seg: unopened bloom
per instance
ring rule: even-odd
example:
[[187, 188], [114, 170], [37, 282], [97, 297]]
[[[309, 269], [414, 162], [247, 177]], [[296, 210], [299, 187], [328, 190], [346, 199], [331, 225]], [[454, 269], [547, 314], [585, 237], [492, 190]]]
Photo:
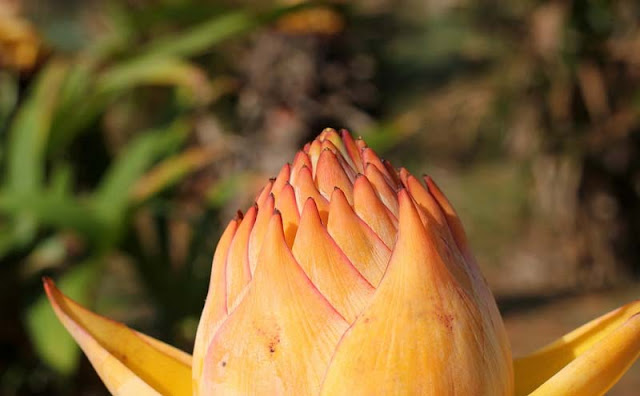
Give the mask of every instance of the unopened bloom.
[[328, 129], [296, 155], [293, 162], [284, 166], [277, 177], [268, 182], [250, 209], [230, 222], [220, 240], [213, 259], [209, 292], [199, 325], [192, 358], [160, 342], [85, 310], [62, 295], [49, 280], [44, 283], [57, 315], [79, 343], [113, 394], [244, 395], [406, 395], [598, 395], [604, 393], [637, 357], [640, 350], [640, 316], [640, 303], [633, 303], [593, 321], [530, 356], [513, 361], [505, 330], [493, 297], [470, 252], [460, 220], [440, 190], [428, 176], [422, 183], [403, 169], [397, 170], [381, 159], [360, 140], [354, 141], [348, 133]]

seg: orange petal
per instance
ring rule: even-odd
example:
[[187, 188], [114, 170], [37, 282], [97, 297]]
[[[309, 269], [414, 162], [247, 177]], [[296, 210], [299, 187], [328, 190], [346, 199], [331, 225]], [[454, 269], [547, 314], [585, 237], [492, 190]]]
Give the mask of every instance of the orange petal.
[[355, 213], [341, 190], [335, 189], [331, 197], [329, 215], [327, 227], [329, 233], [351, 262], [365, 278], [369, 283], [376, 287], [379, 283], [386, 269], [391, 253], [384, 243]]
[[401, 185], [401, 181], [398, 174], [396, 170], [391, 163], [387, 160], [382, 160], [383, 165], [384, 165], [387, 170], [387, 174], [391, 176], [393, 184], [397, 186]]
[[444, 237], [445, 235], [450, 234], [447, 220], [439, 204], [434, 198], [420, 183], [413, 175], [407, 174], [403, 183], [424, 212], [429, 215], [428, 218], [429, 222], [428, 226], [433, 227]]
[[311, 166], [312, 174], [313, 178], [315, 178], [317, 173], [317, 164], [322, 151], [322, 145], [320, 141], [316, 139], [310, 145], [307, 153], [311, 161], [312, 167]]
[[249, 261], [248, 247], [250, 234], [256, 219], [257, 210], [257, 206], [252, 206], [247, 212], [241, 221], [229, 249], [226, 268], [227, 296], [227, 309], [229, 313], [235, 308], [241, 297], [244, 290], [251, 280], [251, 271]]
[[[303, 167], [311, 168], [311, 162], [307, 154], [303, 151], [299, 151], [296, 155], [293, 162], [291, 170], [290, 183], [295, 186], [297, 183], [298, 175], [300, 171]], [[299, 207], [303, 207], [302, 206], [299, 202]]]
[[318, 289], [336, 309], [351, 324], [368, 302], [375, 289], [368, 283], [351, 263], [330, 236], [322, 223], [315, 204], [310, 198], [304, 207], [299, 229], [292, 251], [295, 258]]
[[351, 163], [355, 165], [354, 169], [359, 173], [364, 173], [364, 170], [362, 158], [360, 155], [360, 151], [352, 137], [348, 131], [342, 128], [341, 133], [343, 143], [348, 154], [351, 159]]
[[354, 170], [354, 166], [347, 161], [344, 156], [343, 152], [342, 152], [330, 141], [326, 140], [322, 142], [322, 146], [323, 150], [327, 149], [332, 152], [335, 156], [343, 171], [351, 183], [355, 182], [356, 173]]
[[278, 175], [274, 181], [272, 188], [272, 192], [277, 202], [280, 193], [285, 184], [289, 183], [291, 166], [287, 162], [281, 169]]
[[386, 181], [391, 188], [395, 187], [392, 182], [393, 180], [392, 176], [388, 173], [387, 169], [383, 163], [373, 149], [367, 147], [367, 148], [362, 151], [363, 160], [365, 164], [370, 164], [376, 167], [376, 168], [384, 177]]
[[299, 212], [297, 206], [295, 194], [293, 187], [287, 183], [283, 188], [278, 199], [276, 201], [276, 209], [281, 212], [285, 236], [288, 246], [292, 246], [296, 235], [300, 218]]
[[50, 279], [45, 279], [44, 284], [47, 295], [57, 316], [78, 343], [85, 353], [110, 392], [115, 395], [121, 394], [152, 395], [191, 395], [191, 357], [183, 352], [134, 331], [122, 324], [100, 316], [84, 308], [62, 294]]
[[410, 394], [433, 395], [510, 395], [513, 389], [510, 359], [504, 360], [490, 333], [483, 333], [474, 304], [451, 277], [434, 247], [438, 242], [426, 231], [408, 194], [404, 190], [399, 193], [400, 206], [399, 235], [389, 267], [370, 304], [343, 337], [330, 364], [322, 389], [321, 395], [399, 395]]
[[326, 134], [324, 137], [325, 140], [331, 142], [333, 145], [339, 152], [343, 158], [346, 162], [346, 164], [352, 169], [356, 169], [355, 164], [349, 154], [344, 142], [339, 134], [332, 128], [328, 128], [324, 130], [328, 132]]
[[471, 253], [463, 226], [455, 210], [446, 197], [430, 176], [425, 176], [424, 179], [427, 185], [429, 191], [438, 203], [445, 215], [455, 241], [463, 255], [468, 259], [473, 259], [473, 255]]
[[315, 176], [318, 189], [324, 197], [329, 198], [336, 187], [343, 191], [350, 205], [353, 203], [353, 186], [341, 165], [333, 152], [325, 149], [322, 152], [318, 161], [316, 176]]
[[[448, 253], [461, 255], [452, 237], [445, 217], [436, 201], [418, 181], [414, 176], [408, 174], [403, 176], [405, 185], [418, 206], [420, 212], [424, 214], [423, 224], [432, 232], [437, 235], [438, 239], [445, 242], [444, 244], [438, 244], [436, 247], [440, 249], [438, 253], [442, 256]], [[472, 292], [473, 286], [463, 258], [456, 260], [449, 260], [445, 263], [456, 278], [466, 291]]]
[[[483, 313], [482, 318], [487, 328], [491, 328], [496, 335], [502, 340], [501, 345], [505, 346], [503, 353], [506, 359], [510, 359], [511, 353], [507, 347], [509, 342], [500, 313], [495, 303], [495, 299], [466, 241], [465, 233], [461, 222], [452, 206], [441, 191], [429, 177], [424, 179], [427, 185], [429, 196], [437, 201], [441, 211], [444, 215], [449, 228], [449, 233], [458, 249], [457, 250], [464, 257], [464, 264], [458, 260], [454, 261], [458, 267], [464, 268], [464, 271], [452, 270], [456, 275], [461, 283], [465, 284], [464, 279], [469, 276], [471, 289], [466, 289], [474, 295]], [[426, 211], [438, 218], [437, 212], [431, 203], [427, 204], [422, 200]], [[452, 246], [450, 251], [454, 252], [453, 244], [447, 243]], [[420, 189], [414, 188], [416, 192], [423, 188], [420, 184]], [[437, 220], [438, 225], [443, 220]], [[447, 236], [444, 240], [450, 240]], [[465, 276], [462, 272], [467, 272]]]
[[276, 213], [271, 220], [254, 278], [245, 297], [214, 337], [207, 353], [204, 379], [200, 388], [202, 395], [283, 395], [318, 395], [321, 381], [336, 344], [348, 325], [313, 285], [295, 259], [286, 245], [280, 216]]
[[398, 206], [397, 197], [394, 189], [391, 188], [383, 175], [376, 166], [369, 164], [365, 165], [365, 175], [374, 187], [378, 195], [382, 201], [397, 219], [398, 214]]
[[397, 230], [397, 225], [393, 222], [394, 217], [376, 194], [373, 187], [365, 176], [362, 175], [356, 179], [354, 186], [354, 208], [357, 215], [383, 240], [387, 247], [392, 248], [395, 243]]
[[266, 184], [256, 198], [255, 201], [259, 208], [263, 205], [266, 200], [271, 193], [272, 187], [275, 180], [276, 179], [272, 179]]
[[340, 155], [340, 151], [339, 150], [331, 141], [327, 140], [320, 140], [321, 142], [321, 147], [322, 151], [326, 149], [330, 150], [333, 153], [337, 155]]
[[308, 198], [311, 198], [315, 201], [324, 224], [328, 223], [327, 222], [329, 207], [329, 201], [323, 197], [314, 184], [311, 169], [304, 167], [300, 169], [294, 186], [296, 194], [296, 200], [298, 207], [303, 207]]
[[226, 263], [230, 246], [239, 224], [239, 221], [234, 219], [230, 222], [220, 238], [213, 257], [208, 293], [198, 326], [195, 341], [193, 363], [193, 378], [197, 381], [201, 372], [204, 356], [204, 351], [213, 335], [215, 330], [227, 315]]
[[259, 206], [257, 216], [250, 237], [248, 250], [250, 267], [252, 275], [254, 273], [263, 240], [266, 233], [267, 227], [274, 210], [275, 200], [273, 194], [269, 194], [262, 206]]

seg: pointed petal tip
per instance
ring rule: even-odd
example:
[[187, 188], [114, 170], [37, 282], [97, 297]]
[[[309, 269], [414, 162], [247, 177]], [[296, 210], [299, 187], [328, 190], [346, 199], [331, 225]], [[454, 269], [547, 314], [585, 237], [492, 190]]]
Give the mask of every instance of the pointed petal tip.
[[318, 212], [318, 208], [316, 203], [315, 200], [311, 197], [307, 197], [303, 206], [302, 214], [303, 212], [310, 210], [314, 210], [315, 208], [315, 212]]
[[268, 224], [267, 231], [265, 237], [270, 237], [272, 238], [282, 236], [280, 237], [284, 238], [284, 232], [282, 219], [282, 215], [279, 209], [275, 208]]
[[53, 280], [49, 277], [47, 276], [43, 276], [41, 279], [43, 283], [43, 287], [44, 287], [46, 292], [48, 293], [50, 292], [50, 288], [55, 287]]
[[56, 286], [54, 280], [49, 277], [43, 275], [42, 280], [44, 289], [48, 299], [53, 307], [57, 309], [58, 305], [57, 298], [57, 294], [60, 293]]

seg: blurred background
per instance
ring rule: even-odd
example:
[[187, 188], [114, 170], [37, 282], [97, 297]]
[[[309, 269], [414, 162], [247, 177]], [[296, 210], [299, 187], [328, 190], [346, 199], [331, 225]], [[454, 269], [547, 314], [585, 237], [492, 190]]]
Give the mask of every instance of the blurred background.
[[[476, 253], [501, 307], [516, 355], [532, 351], [582, 323], [640, 295], [640, 4], [635, 0], [498, 1], [494, 0], [364, 0], [315, 3], [286, 0], [234, 1], [162, 0], [0, 0], [0, 377], [0, 395], [106, 395], [91, 366], [55, 319], [43, 297], [41, 276], [52, 276], [68, 294], [95, 310], [190, 352], [206, 291], [211, 257], [222, 227], [237, 210], [247, 208], [260, 187], [303, 144], [326, 127], [345, 128], [364, 138], [379, 154], [419, 175], [427, 172], [440, 184], [460, 213]], [[640, 385], [640, 368], [635, 367], [610, 394], [635, 395]]]

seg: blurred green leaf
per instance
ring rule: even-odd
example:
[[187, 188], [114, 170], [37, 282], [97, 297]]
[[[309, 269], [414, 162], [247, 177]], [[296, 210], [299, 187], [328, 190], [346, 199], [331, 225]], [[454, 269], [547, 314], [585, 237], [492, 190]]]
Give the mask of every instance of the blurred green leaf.
[[[16, 77], [7, 72], [0, 71], [0, 133], [4, 132], [10, 116], [13, 111], [18, 100], [18, 82]], [[0, 148], [0, 158], [4, 155], [3, 148]]]
[[[52, 116], [56, 105], [56, 101], [60, 85], [68, 69], [68, 65], [60, 61], [51, 61], [40, 75], [31, 93], [26, 100], [20, 107], [10, 127], [7, 148], [6, 171], [3, 182], [6, 192], [20, 195], [35, 194], [42, 188], [45, 166], [45, 149], [49, 136]], [[16, 245], [21, 246], [26, 244], [33, 239], [37, 228], [37, 221], [31, 214], [20, 211], [12, 212], [10, 236], [3, 240], [1, 254], [5, 253]]]
[[60, 86], [68, 70], [68, 65], [59, 61], [53, 61], [45, 69], [39, 77], [31, 94], [20, 108], [11, 126], [9, 138], [7, 158], [7, 188], [15, 192], [23, 192], [34, 191], [41, 187], [44, 169], [44, 149], [48, 140], [53, 113], [56, 105]]
[[[9, 192], [0, 192], [0, 212], [9, 215], [16, 213], [24, 213], [36, 221], [48, 225], [65, 229], [75, 230], [84, 237], [95, 242], [100, 241], [101, 237], [105, 231], [105, 226], [87, 204], [78, 201], [70, 197], [62, 197], [55, 194], [17, 194]], [[19, 228], [13, 232], [20, 232]]]
[[188, 57], [201, 54], [213, 46], [231, 38], [237, 37], [274, 20], [286, 14], [310, 7], [317, 6], [317, 2], [305, 2], [291, 6], [279, 7], [267, 13], [259, 14], [246, 10], [239, 10], [229, 11], [182, 33], [153, 42], [141, 57], [156, 57], [179, 56]]
[[188, 128], [186, 124], [177, 122], [164, 129], [153, 130], [139, 135], [129, 143], [123, 152], [118, 156], [110, 167], [93, 197], [93, 206], [97, 214], [103, 219], [114, 225], [119, 221], [130, 200], [130, 194], [133, 187], [138, 180], [157, 158], [176, 146], [186, 135]]
[[152, 43], [149, 48], [142, 56], [143, 57], [191, 56], [201, 53], [214, 45], [219, 43], [225, 40], [244, 33], [248, 31], [259, 24], [259, 20], [246, 11], [233, 11], [212, 19], [204, 23], [190, 29], [182, 33], [158, 40]]
[[[25, 320], [28, 333], [35, 349], [41, 359], [61, 374], [68, 375], [74, 372], [79, 362], [79, 349], [76, 343], [58, 320], [46, 297], [43, 293], [33, 305], [26, 310]], [[82, 304], [86, 304], [90, 296], [90, 289], [93, 284], [97, 274], [97, 261], [89, 261], [75, 267], [56, 282], [62, 291], [71, 298]]]
[[70, 164], [65, 162], [61, 162], [63, 163], [56, 164], [51, 173], [51, 179], [49, 187], [49, 190], [52, 195], [62, 199], [70, 194], [72, 190], [73, 174], [73, 170]]
[[221, 207], [232, 198], [237, 195], [237, 193], [247, 186], [251, 181], [255, 180], [255, 174], [248, 172], [238, 173], [232, 174], [221, 179], [212, 186], [207, 193], [208, 202], [213, 207]]
[[98, 64], [94, 57], [80, 59], [72, 64], [70, 70], [61, 86], [58, 100], [59, 104], [52, 122], [52, 132], [49, 151], [58, 152], [64, 150], [69, 143], [76, 137], [77, 132], [98, 114], [96, 104], [105, 101], [94, 93], [92, 89]]
[[70, 236], [63, 233], [58, 233], [46, 238], [38, 243], [31, 251], [20, 268], [20, 275], [23, 279], [27, 279], [35, 275], [43, 272], [44, 270], [62, 265], [69, 255], [67, 241]]
[[96, 89], [99, 95], [119, 94], [134, 87], [145, 84], [156, 85], [175, 85], [187, 88], [197, 97], [204, 99], [208, 96], [209, 88], [209, 82], [205, 73], [194, 65], [175, 57], [165, 58], [144, 58], [126, 62], [122, 62], [105, 71], [98, 79]]

